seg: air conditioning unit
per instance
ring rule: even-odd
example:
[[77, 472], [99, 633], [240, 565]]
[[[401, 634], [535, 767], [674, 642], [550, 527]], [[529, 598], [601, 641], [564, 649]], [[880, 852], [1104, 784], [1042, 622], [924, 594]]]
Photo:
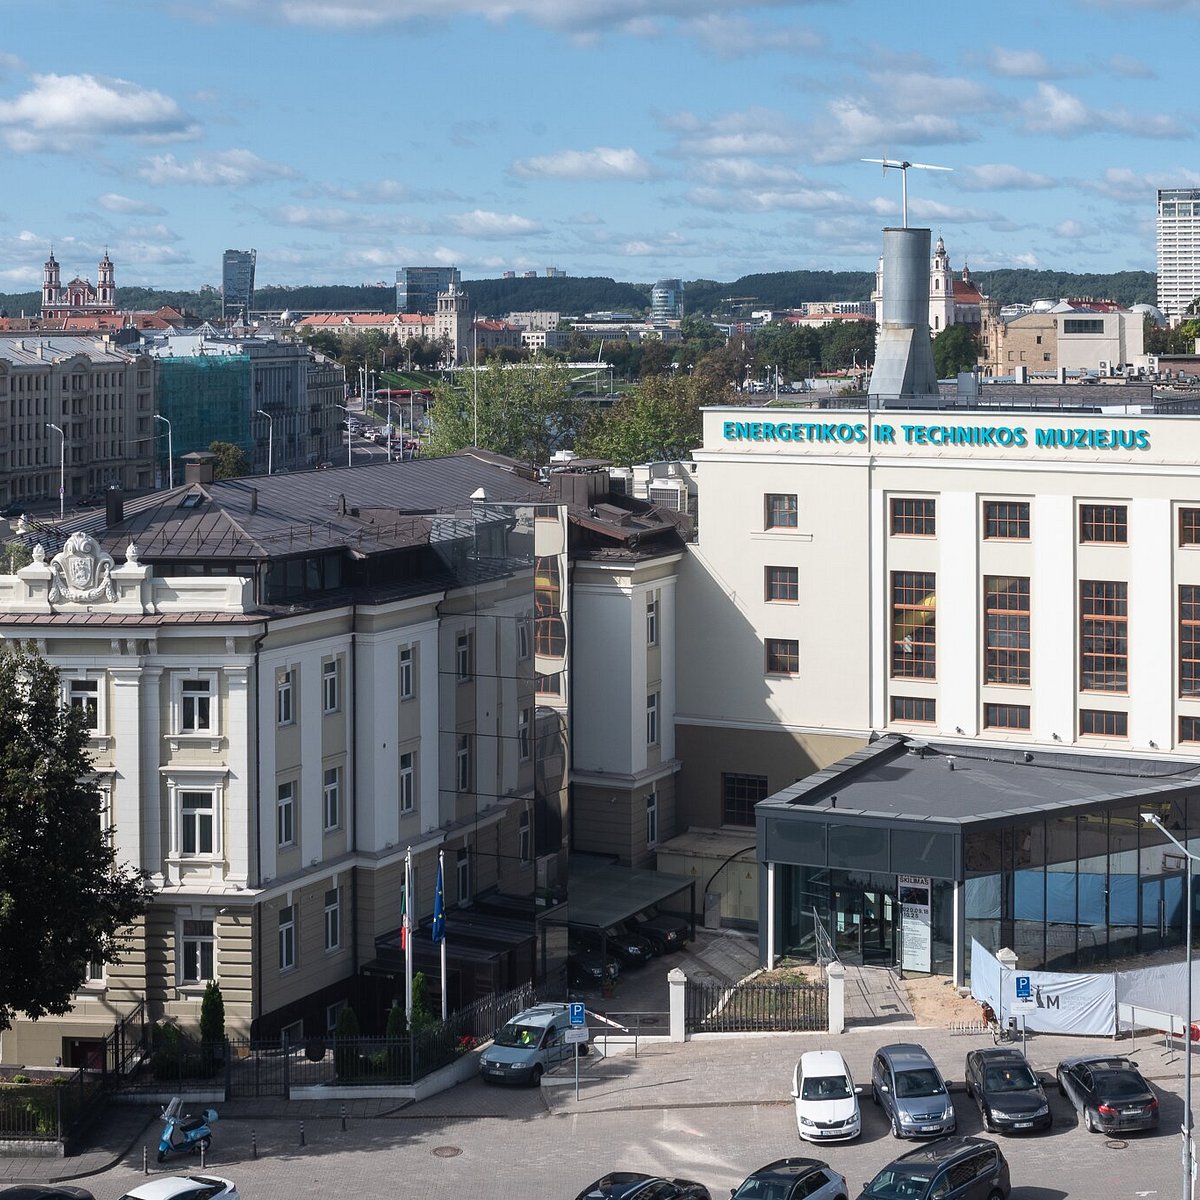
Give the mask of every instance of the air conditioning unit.
[[648, 500], [652, 504], [675, 511], [687, 511], [689, 496], [689, 491], [685, 484], [668, 481], [655, 481], [648, 487]]

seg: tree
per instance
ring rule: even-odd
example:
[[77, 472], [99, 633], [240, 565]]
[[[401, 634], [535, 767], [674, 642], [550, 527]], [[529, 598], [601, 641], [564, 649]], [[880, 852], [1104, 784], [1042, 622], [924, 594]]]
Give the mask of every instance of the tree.
[[427, 414], [432, 431], [424, 452], [439, 455], [451, 454], [474, 444], [477, 421], [479, 448], [536, 465], [545, 464], [555, 449], [573, 446], [583, 419], [583, 405], [571, 397], [569, 373], [561, 367], [536, 364], [481, 367], [476, 374], [455, 386], [438, 384]]
[[439, 1024], [439, 1019], [433, 1012], [428, 993], [428, 982], [423, 972], [416, 972], [413, 977], [412, 990], [412, 1007], [411, 1030], [415, 1034]]
[[973, 368], [979, 360], [980, 348], [978, 339], [970, 327], [963, 324], [955, 324], [947, 327], [933, 339], [932, 345], [935, 368], [938, 378], [951, 378], [959, 372]]
[[642, 342], [642, 352], [640, 364], [640, 377], [644, 379], [650, 376], [661, 374], [669, 369], [672, 359], [672, 353], [668, 346], [658, 339], [649, 339]]
[[223, 997], [219, 984], [214, 980], [208, 980], [201, 1003], [200, 1020], [200, 1040], [207, 1045], [224, 1042], [225, 1038], [225, 1011]]
[[724, 394], [714, 394], [710, 386], [693, 378], [656, 376], [637, 385], [609, 408], [593, 411], [577, 448], [583, 456], [607, 459], [620, 466], [687, 458], [702, 441], [701, 405], [725, 402]]
[[118, 963], [124, 950], [126, 932], [144, 911], [152, 891], [143, 874], [118, 862], [110, 834], [101, 829], [99, 794], [90, 778], [94, 767], [87, 749], [89, 735], [82, 708], [62, 704], [58, 674], [33, 648], [14, 646], [0, 653], [0, 1031], [9, 1027], [17, 1013], [32, 1018], [68, 1013], [92, 963]]
[[356, 1078], [358, 1074], [359, 1060], [358, 1040], [361, 1034], [360, 1026], [356, 1013], [350, 1005], [346, 1004], [339, 1012], [334, 1031], [335, 1044], [334, 1049], [335, 1069], [339, 1078], [343, 1080]]
[[222, 441], [213, 441], [207, 449], [217, 457], [213, 465], [215, 479], [224, 479], [241, 477], [250, 473], [250, 466], [244, 450], [236, 444]]

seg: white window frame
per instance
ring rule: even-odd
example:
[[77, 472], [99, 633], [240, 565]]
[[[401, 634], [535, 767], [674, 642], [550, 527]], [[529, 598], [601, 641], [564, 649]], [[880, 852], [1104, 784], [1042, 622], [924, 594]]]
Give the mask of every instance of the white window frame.
[[295, 725], [295, 682], [294, 671], [291, 667], [277, 671], [276, 680], [276, 724], [281, 727]]
[[659, 617], [660, 607], [659, 592], [648, 592], [646, 608], [646, 646], [657, 646], [659, 642]]
[[[177, 944], [179, 948], [178, 982], [181, 987], [197, 987], [218, 978], [216, 924], [211, 918], [198, 920], [185, 916], [180, 921], [177, 933]], [[207, 926], [208, 933], [197, 930], [195, 926]], [[210, 961], [205, 963], [205, 950]], [[206, 965], [212, 969], [205, 974]]]
[[647, 695], [646, 708], [646, 745], [651, 746], [658, 745], [660, 737], [659, 720], [659, 710], [660, 692], [654, 692]]
[[[186, 670], [174, 673], [171, 681], [172, 735], [177, 738], [212, 738], [220, 735], [219, 675], [216, 671], [196, 670]], [[184, 716], [184, 682], [202, 682], [208, 684], [209, 706], [209, 727], [201, 729], [185, 729]]]
[[399, 810], [402, 816], [414, 812], [415, 804], [416, 772], [416, 751], [411, 751], [400, 752], [397, 778], [398, 782], [398, 790]]
[[456, 874], [457, 902], [460, 907], [466, 906], [470, 901], [471, 897], [470, 890], [470, 856], [468, 848], [462, 848], [457, 851], [456, 862]]
[[519, 710], [517, 731], [518, 759], [521, 763], [531, 761], [532, 753], [532, 708], [526, 707]]
[[658, 845], [658, 814], [657, 793], [655, 789], [646, 794], [646, 844], [649, 849]]
[[[182, 734], [200, 734], [210, 736], [214, 733], [214, 710], [217, 698], [215, 693], [214, 680], [206, 676], [184, 676], [179, 681], [180, 702], [177, 731]], [[199, 715], [201, 701], [206, 701], [206, 720], [200, 724]]]
[[528, 865], [532, 857], [532, 826], [530, 812], [526, 809], [520, 813], [518, 832], [518, 855], [521, 865]]
[[415, 649], [413, 645], [399, 647], [398, 658], [398, 696], [400, 700], [408, 700], [415, 697]]
[[339, 764], [323, 768], [322, 804], [323, 830], [327, 833], [340, 829], [342, 824], [342, 766]]
[[341, 931], [340, 894], [341, 888], [336, 886], [326, 890], [324, 897], [324, 947], [326, 952], [333, 952], [341, 949], [340, 935]]
[[335, 657], [322, 662], [322, 710], [325, 715], [333, 714], [340, 711], [341, 695], [341, 666], [339, 658]]
[[296, 908], [295, 903], [290, 903], [279, 909], [278, 926], [278, 960], [280, 973], [296, 969], [297, 929]]
[[523, 614], [517, 619], [517, 659], [523, 661], [528, 660], [531, 655], [530, 616]]
[[297, 844], [296, 811], [296, 796], [297, 788], [294, 779], [277, 784], [276, 811], [276, 845], [279, 850], [293, 847]]
[[461, 793], [471, 791], [471, 758], [470, 735], [465, 734], [459, 736], [459, 742], [456, 753], [456, 790]]
[[[179, 820], [179, 854], [181, 858], [209, 860], [219, 857], [220, 851], [218, 796], [216, 789], [196, 786], [178, 788]], [[207, 811], [210, 847], [206, 849], [201, 848], [201, 834], [203, 815]], [[188, 808], [187, 797], [207, 797], [209, 801], [208, 809], [194, 806]], [[188, 825], [194, 828], [194, 849], [186, 849]]]
[[105, 690], [103, 677], [95, 674], [82, 674], [63, 677], [64, 704], [69, 707], [80, 707], [86, 712], [88, 707], [87, 703], [76, 704], [76, 696], [94, 701], [95, 723], [87, 725], [91, 737], [105, 736], [106, 728], [104, 699], [103, 694]]
[[456, 678], [460, 683], [469, 681], [472, 677], [472, 667], [473, 639], [469, 630], [456, 634], [455, 652]]

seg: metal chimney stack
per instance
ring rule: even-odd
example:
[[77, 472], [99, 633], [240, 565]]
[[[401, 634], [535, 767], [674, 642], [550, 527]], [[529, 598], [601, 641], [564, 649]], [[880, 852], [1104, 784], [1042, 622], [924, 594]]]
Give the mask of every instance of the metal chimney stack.
[[875, 361], [868, 387], [868, 397], [872, 407], [906, 407], [938, 403], [939, 396], [929, 329], [930, 230], [926, 228], [888, 228], [883, 230], [882, 324], [878, 334]]

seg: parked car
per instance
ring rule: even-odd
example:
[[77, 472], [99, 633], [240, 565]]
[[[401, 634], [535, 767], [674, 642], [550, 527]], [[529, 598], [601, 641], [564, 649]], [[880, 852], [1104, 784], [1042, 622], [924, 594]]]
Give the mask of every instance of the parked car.
[[1005, 1132], [1049, 1129], [1053, 1122], [1047, 1098], [1040, 1082], [1022, 1054], [1015, 1049], [997, 1047], [973, 1050], [966, 1055], [964, 1082], [967, 1095], [974, 1098], [979, 1108], [984, 1129], [991, 1132]]
[[1159, 1122], [1159, 1102], [1152, 1088], [1137, 1069], [1137, 1064], [1123, 1056], [1101, 1056], [1072, 1057], [1059, 1062], [1056, 1073], [1059, 1092], [1071, 1101], [1088, 1131], [1108, 1133], [1156, 1128]]
[[710, 1191], [703, 1185], [694, 1181], [679, 1179], [670, 1180], [635, 1172], [613, 1172], [597, 1180], [578, 1194], [577, 1200], [711, 1200]]
[[572, 944], [585, 951], [597, 954], [605, 953], [617, 959], [623, 969], [644, 965], [654, 955], [650, 940], [642, 935], [613, 926], [603, 931], [593, 929], [571, 928], [570, 933]]
[[629, 921], [623, 922], [621, 927], [627, 931], [637, 933], [649, 939], [656, 954], [662, 954], [680, 949], [687, 943], [690, 928], [688, 922], [681, 918], [667, 913], [662, 913], [652, 907], [638, 914]]
[[798, 1132], [801, 1138], [811, 1142], [853, 1139], [861, 1134], [861, 1118], [858, 1093], [844, 1059], [838, 1051], [809, 1051], [802, 1055], [795, 1069], [792, 1088]]
[[605, 958], [596, 953], [580, 949], [570, 952], [567, 959], [567, 983], [574, 987], [600, 987], [607, 983], [615, 982], [620, 974], [620, 964], [615, 958], [609, 957]]
[[737, 1200], [844, 1200], [849, 1195], [846, 1179], [823, 1161], [811, 1158], [794, 1157], [781, 1159], [764, 1166], [746, 1178], [731, 1194]]
[[884, 1167], [863, 1189], [857, 1200], [1006, 1200], [1010, 1192], [1009, 1167], [1000, 1148], [990, 1140], [973, 1137], [947, 1137], [913, 1150]]
[[27, 503], [14, 501], [0, 511], [0, 517], [11, 520], [30, 513]]
[[903, 1043], [884, 1046], [874, 1056], [872, 1068], [872, 1100], [883, 1107], [890, 1122], [892, 1135], [897, 1138], [947, 1135], [956, 1130], [956, 1116], [946, 1083], [928, 1053], [920, 1045]]
[[0, 1189], [0, 1200], [94, 1200], [92, 1193], [82, 1188], [72, 1186], [46, 1183], [38, 1184], [16, 1185]]
[[[523, 1082], [537, 1085], [546, 1070], [574, 1057], [575, 1045], [565, 1041], [565, 1035], [570, 1026], [568, 1005], [560, 1003], [534, 1006], [517, 1014], [497, 1033], [492, 1043], [480, 1056], [480, 1075], [484, 1082]], [[582, 1045], [579, 1052], [586, 1054], [588, 1046]]]
[[232, 1181], [223, 1177], [197, 1174], [189, 1176], [179, 1176], [155, 1178], [139, 1185], [123, 1195], [120, 1200], [239, 1200], [239, 1191]]

